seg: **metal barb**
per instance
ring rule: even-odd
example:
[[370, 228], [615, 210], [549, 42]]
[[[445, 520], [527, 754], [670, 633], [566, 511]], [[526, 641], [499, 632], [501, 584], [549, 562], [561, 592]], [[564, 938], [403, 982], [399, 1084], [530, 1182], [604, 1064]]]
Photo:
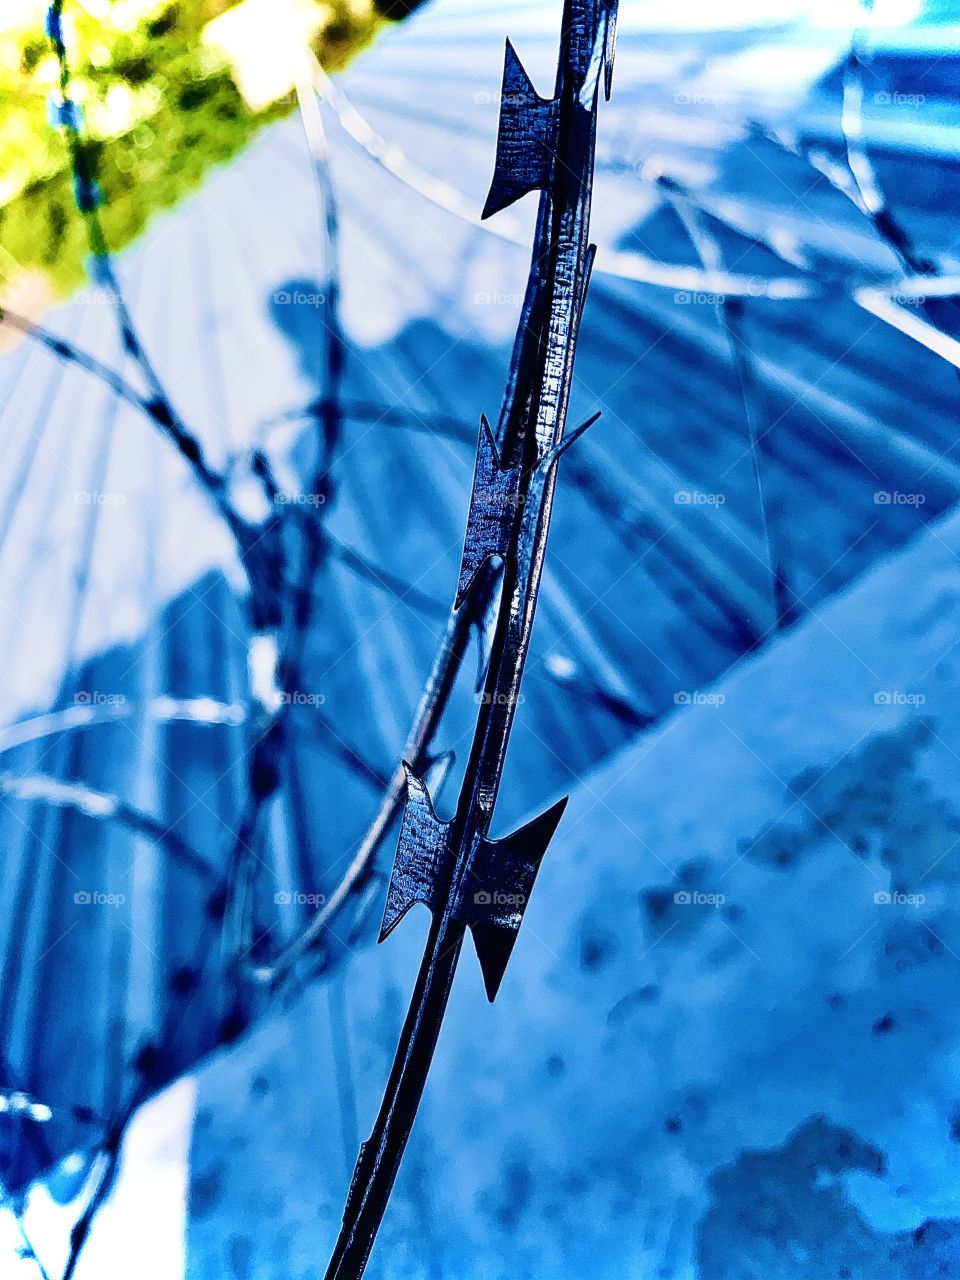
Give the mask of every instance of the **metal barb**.
[[[489, 835], [533, 627], [560, 453], [590, 425], [564, 438], [574, 359], [592, 255], [588, 234], [593, 175], [597, 102], [601, 82], [609, 89], [617, 0], [565, 0], [555, 92], [550, 100], [540, 99], [508, 42], [495, 172], [483, 216], [493, 214], [535, 188], [541, 191], [529, 278], [496, 435], [483, 417], [454, 611], [483, 630], [485, 665], [472, 744], [453, 817], [442, 822], [422, 779], [406, 768], [406, 806], [381, 929], [382, 941], [416, 902], [426, 904], [433, 915], [426, 947], [381, 1106], [369, 1139], [361, 1147], [326, 1280], [360, 1280], [386, 1208], [428, 1075], [466, 930], [472, 932], [489, 1000], [499, 989], [543, 858], [566, 804], [565, 798], [512, 834], [495, 841]], [[492, 599], [472, 586], [493, 559], [500, 561], [499, 590]]]

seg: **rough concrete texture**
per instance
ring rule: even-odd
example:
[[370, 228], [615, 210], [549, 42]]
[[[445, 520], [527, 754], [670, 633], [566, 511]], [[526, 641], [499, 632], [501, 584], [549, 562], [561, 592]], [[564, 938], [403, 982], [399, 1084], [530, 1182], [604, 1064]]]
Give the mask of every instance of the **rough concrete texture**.
[[[667, 1280], [908, 1280], [956, 1273], [960, 1260], [957, 1187], [960, 1087], [955, 991], [960, 970], [960, 928], [955, 909], [958, 859], [956, 642], [960, 631], [960, 519], [938, 526], [829, 607], [673, 717], [578, 788], [541, 876], [498, 1002], [487, 1006], [473, 955], [465, 952], [427, 1096], [372, 1264], [376, 1277], [661, 1277]], [[423, 921], [410, 920], [381, 948], [363, 944], [336, 982], [310, 993], [200, 1075], [188, 1238], [189, 1275], [196, 1280], [307, 1280], [323, 1273], [358, 1139], [371, 1123], [423, 936]]]

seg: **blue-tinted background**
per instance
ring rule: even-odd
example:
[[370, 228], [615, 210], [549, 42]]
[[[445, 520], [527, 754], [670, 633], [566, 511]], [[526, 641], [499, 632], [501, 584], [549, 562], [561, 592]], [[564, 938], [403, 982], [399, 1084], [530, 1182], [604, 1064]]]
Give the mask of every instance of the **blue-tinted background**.
[[[960, 640], [958, 411], [956, 5], [934, 4], [689, 6], [623, 2], [613, 101], [601, 108], [593, 227], [599, 250], [577, 365], [573, 418], [604, 416], [564, 460], [536, 634], [495, 826], [502, 833], [564, 791], [572, 794], [496, 1005], [487, 1006], [473, 955], [465, 953], [429, 1088], [370, 1270], [379, 1277], [650, 1277], [678, 1280], [910, 1280], [952, 1274], [960, 1261], [957, 870], [960, 841], [956, 643]], [[244, 578], [226, 527], [167, 438], [92, 373], [29, 338], [0, 358], [0, 587], [4, 612], [0, 1021], [6, 1087], [32, 1099], [0, 1115], [0, 1178], [25, 1207], [25, 1226], [51, 1276], [62, 1270], [68, 1230], [97, 1174], [95, 1148], [142, 1081], [176, 1084], [133, 1119], [114, 1199], [104, 1208], [76, 1275], [262, 1280], [322, 1275], [356, 1154], [377, 1106], [426, 930], [415, 913], [383, 948], [373, 946], [394, 843], [386, 840], [371, 889], [331, 925], [323, 953], [274, 999], [237, 975], [237, 936], [218, 889], [249, 799], [249, 759], [265, 659], [244, 607]], [[438, 0], [380, 37], [319, 97], [327, 160], [311, 154], [299, 112], [277, 122], [116, 259], [117, 277], [158, 376], [241, 511], [260, 521], [250, 450], [262, 447], [282, 485], [278, 518], [294, 544], [303, 512], [326, 530], [325, 551], [301, 589], [315, 602], [278, 765], [282, 781], [252, 837], [245, 959], [268, 962], [336, 887], [395, 767], [456, 583], [479, 413], [497, 414], [527, 271], [534, 198], [479, 226], [496, 137], [503, 38], [509, 34], [542, 94], [552, 83], [561, 5]], [[142, 373], [122, 351], [110, 289], [93, 282], [41, 322], [138, 385]], [[472, 654], [437, 745], [465, 758], [474, 712]], [[338, 286], [346, 363], [331, 389], [327, 340]], [[10, 1274], [38, 1274], [5, 1212]], [[340, 240], [324, 224], [333, 189]], [[449, 812], [458, 768], [437, 800]]]

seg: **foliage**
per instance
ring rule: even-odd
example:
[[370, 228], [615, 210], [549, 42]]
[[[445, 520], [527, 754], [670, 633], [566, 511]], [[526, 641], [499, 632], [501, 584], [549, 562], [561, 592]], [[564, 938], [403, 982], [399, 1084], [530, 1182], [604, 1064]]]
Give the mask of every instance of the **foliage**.
[[[148, 4], [115, 1], [99, 19], [77, 3], [67, 6], [66, 37], [75, 97], [83, 112], [85, 143], [103, 196], [101, 217], [108, 244], [118, 250], [138, 236], [157, 212], [172, 206], [197, 187], [212, 167], [225, 162], [242, 150], [264, 125], [289, 112], [295, 99], [289, 93], [259, 112], [250, 108], [239, 93], [225, 55], [202, 38], [208, 21], [234, 6], [229, 0], [199, 0]], [[0, 243], [5, 251], [0, 266], [5, 277], [24, 267], [39, 267], [50, 274], [59, 293], [66, 294], [85, 282], [88, 247], [84, 225], [75, 205], [70, 157], [63, 132], [51, 126], [49, 102], [59, 100], [57, 61], [43, 32], [42, 11], [0, 32]], [[338, 0], [318, 7], [318, 27], [313, 47], [324, 67], [337, 69], [374, 36], [384, 20], [371, 7]], [[130, 21], [133, 6], [140, 14]]]

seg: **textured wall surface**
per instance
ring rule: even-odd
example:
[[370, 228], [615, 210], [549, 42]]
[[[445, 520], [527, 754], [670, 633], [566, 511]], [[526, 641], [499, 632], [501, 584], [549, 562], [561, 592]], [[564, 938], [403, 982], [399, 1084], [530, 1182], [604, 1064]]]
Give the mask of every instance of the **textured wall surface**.
[[[956, 674], [960, 615], [960, 521], [940, 525], [780, 643], [705, 692], [713, 701], [682, 709], [579, 785], [544, 869], [497, 1005], [486, 1006], [472, 956], [463, 966], [426, 1100], [372, 1266], [375, 1276], [658, 1276], [689, 1280], [902, 1280], [953, 1274], [960, 1263], [960, 1220], [956, 1192], [960, 1034], [950, 995], [960, 971], [960, 933], [955, 908], [960, 840]], [[380, 948], [360, 950], [337, 985], [312, 994], [200, 1075], [193, 1143], [188, 1259], [190, 1277], [320, 1276], [358, 1138], [370, 1124], [418, 950], [412, 921]]]

